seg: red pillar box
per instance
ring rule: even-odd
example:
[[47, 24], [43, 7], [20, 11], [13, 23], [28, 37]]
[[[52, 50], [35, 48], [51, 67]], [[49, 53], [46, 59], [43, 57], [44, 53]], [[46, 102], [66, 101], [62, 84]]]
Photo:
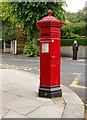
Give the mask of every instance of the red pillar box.
[[47, 16], [40, 20], [36, 23], [38, 27], [40, 30], [40, 82], [39, 93], [39, 97], [46, 97], [50, 98], [55, 97], [61, 97], [62, 95], [62, 91], [60, 87], [60, 28], [62, 27], [63, 23], [63, 22], [58, 19], [57, 18], [52, 16], [52, 11], [50, 10], [48, 10], [48, 16]]

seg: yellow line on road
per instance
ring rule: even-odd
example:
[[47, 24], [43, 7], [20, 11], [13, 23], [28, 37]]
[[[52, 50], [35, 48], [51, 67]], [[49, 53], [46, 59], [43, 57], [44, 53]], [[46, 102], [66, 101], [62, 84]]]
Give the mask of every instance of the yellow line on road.
[[76, 80], [74, 80], [71, 84], [70, 86], [77, 86], [78, 85], [78, 81]]
[[87, 89], [87, 87], [78, 85], [69, 85], [72, 87], [78, 88]]
[[79, 80], [81, 76], [81, 73], [77, 73], [77, 76], [76, 77], [71, 84], [70, 87], [74, 87], [78, 88], [87, 89], [87, 87], [85, 86], [77, 85], [79, 84]]

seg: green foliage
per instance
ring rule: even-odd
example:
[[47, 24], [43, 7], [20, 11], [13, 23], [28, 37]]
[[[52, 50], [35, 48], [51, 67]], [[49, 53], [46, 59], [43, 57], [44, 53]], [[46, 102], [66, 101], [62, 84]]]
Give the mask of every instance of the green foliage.
[[[37, 38], [39, 38], [39, 31], [36, 25], [36, 22], [40, 19], [42, 19], [45, 15], [46, 17], [48, 9], [51, 9], [53, 11], [53, 15], [57, 17], [62, 20], [64, 20], [64, 12], [65, 12], [63, 8], [63, 4], [64, 6], [65, 2], [23, 2], [19, 1], [21, 2], [3, 2], [2, 5], [2, 18], [3, 24], [2, 26], [3, 32], [2, 36], [4, 41], [5, 40], [8, 41], [16, 38], [17, 39], [15, 30], [17, 29], [15, 28], [22, 28], [20, 27], [24, 28], [25, 34], [26, 44], [24, 49], [24, 53], [28, 55], [29, 56], [39, 55], [39, 48], [37, 44], [36, 45], [37, 41]], [[36, 41], [34, 40], [35, 38], [36, 40]]]
[[31, 56], [31, 57], [35, 55], [35, 47], [34, 49], [33, 45], [31, 41], [30, 43], [26, 44], [24, 50], [24, 54], [28, 55], [26, 56]]
[[[16, 38], [18, 40], [20, 39], [15, 35], [17, 31], [14, 30], [18, 30], [15, 28], [24, 28], [25, 34], [26, 45], [25, 46], [24, 53], [30, 56], [39, 55], [39, 49], [37, 44], [37, 38], [39, 38], [39, 31], [36, 25], [36, 22], [40, 19], [42, 19], [45, 15], [46, 17], [48, 9], [51, 9], [53, 11], [53, 15], [59, 18], [60, 19], [64, 20], [64, 12], [65, 12], [63, 8], [63, 5], [65, 5], [65, 2], [23, 2], [19, 1], [21, 2], [3, 2], [2, 5], [2, 18], [3, 24], [2, 26], [3, 32], [2, 36], [4, 41], [5, 40], [8, 41]], [[34, 40], [35, 38], [36, 40]]]
[[60, 19], [64, 20], [64, 12], [65, 12], [63, 8], [64, 2], [20, 2], [20, 3], [18, 2], [14, 3], [16, 2], [12, 2], [8, 3], [9, 8], [10, 20], [10, 21], [15, 23], [16, 27], [19, 27], [19, 25], [23, 24], [25, 30], [25, 34], [26, 44], [24, 50], [24, 54], [27, 54], [29, 56], [39, 55], [39, 49], [37, 43], [36, 45], [37, 41], [37, 38], [39, 38], [39, 31], [36, 25], [36, 22], [40, 19], [41, 19], [47, 15], [48, 8], [49, 10], [50, 8], [53, 12], [53, 15], [59, 18]]
[[72, 45], [74, 41], [74, 40], [78, 40], [76, 41], [80, 44], [78, 45], [86, 46], [87, 44], [87, 38], [78, 38], [76, 39], [62, 39], [61, 42], [61, 46], [72, 46]]
[[28, 42], [27, 42], [24, 49], [23, 53], [30, 57], [32, 57], [36, 55], [39, 55], [39, 48], [38, 48], [35, 46], [34, 46], [32, 41]]
[[11, 40], [16, 39], [16, 31], [15, 24], [11, 22], [11, 20], [9, 10], [8, 3], [4, 2], [1, 3], [2, 7], [2, 40], [6, 41], [10, 41]]
[[86, 21], [85, 18], [86, 20], [87, 8], [87, 7], [84, 7], [84, 8], [75, 13], [71, 12], [73, 13], [69, 12], [65, 12], [66, 19], [73, 23], [82, 22], [82, 21]]
[[63, 7], [62, 9], [64, 3], [62, 2], [56, 2], [58, 3], [54, 2], [27, 2], [29, 3], [25, 2], [15, 3], [11, 2], [13, 3], [9, 3], [9, 8], [11, 12], [10, 11], [10, 15], [12, 19], [15, 18], [16, 18], [17, 22], [20, 22], [18, 23], [23, 22], [24, 24], [24, 25], [26, 33], [26, 37], [32, 40], [34, 36], [35, 37], [39, 38], [38, 37], [37, 32], [39, 35], [38, 30], [36, 26], [36, 21], [42, 18], [47, 15], [47, 13], [48, 9], [52, 9], [54, 15], [61, 19], [64, 19], [64, 12]]
[[61, 28], [61, 32], [62, 36], [61, 34], [62, 38], [67, 39], [67, 38], [70, 39], [77, 38], [81, 38], [81, 36], [85, 36], [86, 35], [85, 32], [86, 31], [85, 26], [85, 22], [81, 22], [77, 23], [71, 23], [63, 25], [62, 30]]
[[9, 10], [8, 6], [8, 3], [7, 2], [3, 2], [1, 3], [2, 11], [2, 21], [5, 21], [9, 19], [9, 15], [8, 8]]
[[76, 23], [74, 29], [74, 33], [79, 35], [82, 36], [86, 36], [85, 31], [86, 31], [85, 26], [85, 22], [78, 22], [80, 23]]
[[62, 29], [62, 38], [67, 39], [67, 38], [71, 39], [76, 38], [80, 38], [84, 36], [85, 38], [87, 35], [87, 22], [86, 24], [87, 18], [87, 14], [86, 16], [87, 12], [87, 7], [82, 8], [84, 9], [77, 11], [79, 12], [73, 13], [69, 12], [65, 12], [66, 21], [67, 19], [70, 23], [64, 25]]
[[1, 25], [3, 25], [2, 28], [2, 40], [7, 41], [13, 40], [16, 39], [16, 33], [15, 26], [9, 23], [9, 22], [7, 23]]

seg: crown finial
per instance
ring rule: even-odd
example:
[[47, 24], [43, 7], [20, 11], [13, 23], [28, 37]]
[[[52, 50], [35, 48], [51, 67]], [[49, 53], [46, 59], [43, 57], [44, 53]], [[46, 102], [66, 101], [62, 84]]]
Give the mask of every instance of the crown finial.
[[51, 16], [52, 15], [52, 11], [50, 10], [48, 10], [48, 15]]

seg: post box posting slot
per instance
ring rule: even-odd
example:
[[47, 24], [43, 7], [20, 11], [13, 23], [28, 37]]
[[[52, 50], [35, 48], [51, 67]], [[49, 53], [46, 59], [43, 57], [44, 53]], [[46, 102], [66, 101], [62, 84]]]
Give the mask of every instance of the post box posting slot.
[[42, 36], [49, 36], [49, 34], [42, 34]]

